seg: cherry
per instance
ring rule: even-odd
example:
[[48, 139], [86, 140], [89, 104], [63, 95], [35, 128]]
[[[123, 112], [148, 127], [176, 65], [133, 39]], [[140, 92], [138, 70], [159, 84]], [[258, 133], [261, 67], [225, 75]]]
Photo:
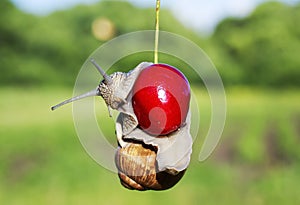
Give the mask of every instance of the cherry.
[[133, 94], [132, 103], [135, 115], [136, 115], [140, 126], [143, 130], [149, 134], [158, 136], [159, 135], [167, 135], [179, 129], [185, 122], [189, 108], [190, 98], [190, 87], [187, 78], [176, 68], [166, 64], [154, 64], [141, 71], [133, 87]]

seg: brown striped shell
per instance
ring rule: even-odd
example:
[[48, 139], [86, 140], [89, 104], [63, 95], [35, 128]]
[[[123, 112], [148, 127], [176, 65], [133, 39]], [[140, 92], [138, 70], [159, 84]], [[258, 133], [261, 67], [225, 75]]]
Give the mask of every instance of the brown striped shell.
[[157, 172], [156, 151], [154, 147], [138, 143], [132, 142], [134, 143], [129, 143], [123, 148], [119, 147], [116, 153], [115, 162], [119, 172], [119, 177], [122, 185], [127, 188], [141, 191], [146, 190], [165, 190], [170, 188], [177, 184], [184, 174], [185, 170], [178, 173], [170, 171]]

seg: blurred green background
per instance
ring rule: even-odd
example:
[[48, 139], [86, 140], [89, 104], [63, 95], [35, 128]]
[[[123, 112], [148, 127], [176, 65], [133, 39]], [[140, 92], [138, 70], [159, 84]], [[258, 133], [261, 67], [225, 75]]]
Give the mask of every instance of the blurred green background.
[[[198, 138], [195, 142], [191, 165], [182, 181], [171, 190], [162, 192], [142, 192], [128, 191], [120, 186], [117, 175], [99, 166], [86, 154], [77, 137], [72, 119], [71, 105], [55, 112], [50, 112], [50, 106], [72, 95], [72, 89], [81, 66], [89, 55], [102, 44], [114, 37], [130, 32], [154, 28], [154, 8], [137, 8], [128, 2], [106, 1], [87, 6], [77, 6], [68, 10], [55, 12], [45, 16], [36, 16], [20, 11], [9, 0], [2, 0], [0, 16], [0, 98], [0, 204], [18, 205], [23, 204], [132, 204], [252, 204], [299, 204], [300, 161], [300, 55], [300, 4], [290, 5], [277, 2], [269, 2], [261, 4], [246, 18], [228, 18], [220, 22], [212, 34], [205, 37], [179, 23], [170, 11], [164, 9], [161, 13], [161, 29], [182, 35], [195, 42], [209, 55], [216, 66], [224, 82], [227, 96], [228, 106], [226, 126], [221, 140], [213, 155], [205, 162], [198, 162], [197, 158], [209, 126], [210, 118], [210, 102], [205, 89], [189, 69], [185, 69], [179, 61], [174, 61], [172, 65], [181, 68], [190, 80], [201, 110], [201, 124]], [[118, 70], [127, 71], [143, 60], [133, 56], [118, 62]], [[114, 126], [108, 126], [108, 132], [114, 135]], [[102, 103], [101, 109], [106, 109]]]

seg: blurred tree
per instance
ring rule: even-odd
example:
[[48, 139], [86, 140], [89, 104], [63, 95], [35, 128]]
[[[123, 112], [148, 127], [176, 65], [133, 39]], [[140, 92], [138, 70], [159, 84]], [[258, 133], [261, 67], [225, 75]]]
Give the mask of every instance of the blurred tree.
[[[141, 30], [148, 30], [154, 28], [154, 18], [155, 14], [154, 9], [139, 9], [127, 2], [120, 2], [104, 1], [91, 6], [78, 6], [66, 11], [59, 11], [45, 17], [38, 17], [23, 13], [15, 8], [9, 1], [5, 0], [3, 3], [6, 9], [0, 15], [1, 46], [0, 51], [1, 57], [0, 61], [1, 69], [0, 84], [5, 85], [35, 85], [46, 84], [73, 85], [75, 81], [77, 73], [87, 57], [105, 41], [98, 41], [93, 35], [92, 26], [95, 19], [104, 17], [110, 21], [114, 26], [116, 35], [121, 35], [130, 32]], [[199, 37], [179, 23], [168, 11], [163, 11], [162, 29], [169, 31], [173, 31], [178, 28], [181, 34], [199, 41]], [[136, 64], [129, 64], [134, 62], [134, 58], [130, 61], [126, 61], [119, 67], [131, 69]]]
[[[3, 9], [0, 14], [0, 62], [1, 66], [0, 85], [7, 85], [73, 85], [78, 71], [87, 57], [105, 41], [97, 40], [92, 30], [92, 26], [96, 19], [105, 18], [112, 24], [116, 36], [135, 31], [153, 29], [155, 13], [153, 8], [145, 9], [137, 8], [127, 2], [102, 1], [94, 5], [88, 6], [78, 6], [69, 10], [56, 12], [46, 17], [38, 17], [23, 13], [14, 7], [8, 0], [1, 1]], [[221, 22], [212, 36], [207, 39], [202, 39], [194, 32], [186, 28], [176, 20], [170, 12], [165, 10], [161, 14], [161, 29], [182, 35], [195, 42], [207, 52], [217, 67], [226, 85], [249, 85], [274, 87], [300, 86], [300, 60], [298, 56], [300, 51], [300, 28], [297, 24], [300, 20], [300, 5], [291, 6], [276, 2], [268, 2], [260, 6], [249, 16], [243, 19], [229, 18]], [[118, 68], [130, 69], [142, 60], [152, 60], [152, 54], [141, 54], [118, 62]], [[183, 68], [188, 67], [185, 63], [168, 56], [162, 56], [161, 60]], [[198, 81], [191, 69], [184, 69], [183, 71], [191, 81]]]
[[[299, 27], [296, 23], [300, 21], [300, 6], [293, 7], [277, 2], [270, 2], [261, 5], [249, 17], [242, 19], [235, 19], [229, 18], [221, 22], [212, 38], [213, 41], [216, 41], [223, 55], [217, 60], [219, 69], [224, 76], [226, 81], [259, 86], [274, 86], [278, 87], [291, 86], [300, 86], [300, 60], [299, 56], [300, 50], [300, 42]], [[230, 79], [236, 77], [238, 80]], [[220, 64], [223, 60], [224, 64]]]

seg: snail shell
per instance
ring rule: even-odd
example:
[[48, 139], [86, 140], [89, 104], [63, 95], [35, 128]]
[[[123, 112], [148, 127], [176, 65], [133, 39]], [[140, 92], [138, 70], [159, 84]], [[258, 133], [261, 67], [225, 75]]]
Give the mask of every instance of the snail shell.
[[116, 153], [115, 162], [117, 167], [119, 171], [119, 177], [122, 185], [127, 188], [141, 191], [146, 190], [165, 190], [170, 188], [177, 184], [183, 176], [185, 172], [185, 170], [178, 173], [174, 170], [168, 170], [160, 172], [157, 171], [156, 152], [155, 147], [139, 143], [132, 142], [134, 143], [129, 143], [123, 148], [119, 147]]

